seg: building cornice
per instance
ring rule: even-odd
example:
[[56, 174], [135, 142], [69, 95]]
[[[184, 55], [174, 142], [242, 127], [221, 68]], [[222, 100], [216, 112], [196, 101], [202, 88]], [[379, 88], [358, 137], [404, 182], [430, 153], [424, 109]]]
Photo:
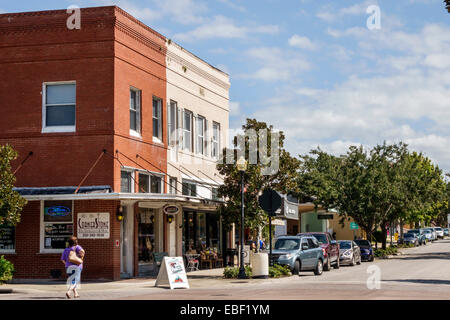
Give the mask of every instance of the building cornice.
[[[166, 55], [167, 59], [171, 59], [182, 66], [186, 66], [187, 70], [192, 71], [197, 74], [217, 85], [222, 88], [228, 90], [230, 89], [230, 83], [227, 83], [221, 80], [191, 63], [174, 52], [168, 49]], [[208, 65], [208, 67], [213, 68], [209, 65], [202, 60], [196, 57], [199, 61]], [[167, 68], [176, 73], [180, 74], [179, 72], [168, 67]]]

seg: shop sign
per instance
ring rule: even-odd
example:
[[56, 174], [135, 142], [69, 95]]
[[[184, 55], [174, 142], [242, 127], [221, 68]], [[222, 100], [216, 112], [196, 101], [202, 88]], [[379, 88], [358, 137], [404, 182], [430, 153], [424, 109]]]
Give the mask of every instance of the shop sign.
[[79, 213], [77, 217], [77, 237], [80, 239], [110, 239], [110, 213]]
[[0, 250], [14, 250], [15, 248], [15, 228], [13, 227], [4, 227], [0, 226]]
[[64, 217], [68, 215], [70, 215], [71, 211], [70, 208], [63, 206], [51, 206], [53, 207], [49, 207], [45, 208], [45, 214], [49, 215], [53, 217]]
[[164, 213], [173, 215], [178, 213], [179, 211], [179, 210], [178, 206], [172, 205], [168, 205], [164, 207], [163, 210]]
[[332, 220], [333, 218], [333, 214], [319, 214], [318, 217], [319, 220]]
[[272, 219], [272, 225], [284, 226], [285, 224], [286, 223], [282, 220], [278, 219], [274, 219], [273, 221]]
[[188, 279], [186, 273], [184, 266], [184, 262], [182, 257], [164, 257], [155, 285], [156, 286], [165, 285], [169, 284], [170, 289], [181, 288], [185, 288], [189, 289]]

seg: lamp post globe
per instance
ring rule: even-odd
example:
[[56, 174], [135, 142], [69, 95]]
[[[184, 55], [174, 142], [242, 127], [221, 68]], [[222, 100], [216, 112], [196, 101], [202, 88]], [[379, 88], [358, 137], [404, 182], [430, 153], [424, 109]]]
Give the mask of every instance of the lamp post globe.
[[240, 265], [238, 277], [240, 279], [246, 279], [247, 277], [245, 272], [244, 261], [244, 207], [245, 209], [244, 200], [244, 175], [245, 171], [247, 168], [247, 162], [244, 157], [241, 156], [237, 162], [237, 169], [240, 171], [241, 175], [241, 222], [240, 245], [241, 245], [240, 252]]

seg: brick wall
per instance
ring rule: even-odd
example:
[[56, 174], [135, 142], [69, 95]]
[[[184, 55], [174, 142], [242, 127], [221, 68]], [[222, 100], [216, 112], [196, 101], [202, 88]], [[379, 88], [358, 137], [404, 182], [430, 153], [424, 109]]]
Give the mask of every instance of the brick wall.
[[[5, 258], [11, 261], [14, 265], [16, 272], [13, 278], [42, 279], [47, 279], [51, 278], [51, 270], [60, 270], [63, 278], [65, 277], [65, 270], [64, 265], [60, 262], [61, 253], [40, 253], [40, 201], [30, 201], [25, 208], [22, 213], [21, 221], [16, 228], [16, 250], [15, 254], [5, 254]], [[90, 212], [94, 213], [101, 212], [110, 212], [110, 239], [80, 239], [79, 243], [86, 251], [84, 267], [82, 274], [82, 279], [101, 279], [118, 280], [120, 277], [120, 248], [115, 246], [115, 240], [120, 240], [120, 223], [116, 218], [116, 211], [119, 201], [103, 200], [82, 200], [74, 202], [74, 234], [77, 234], [76, 222], [78, 213], [83, 213]]]

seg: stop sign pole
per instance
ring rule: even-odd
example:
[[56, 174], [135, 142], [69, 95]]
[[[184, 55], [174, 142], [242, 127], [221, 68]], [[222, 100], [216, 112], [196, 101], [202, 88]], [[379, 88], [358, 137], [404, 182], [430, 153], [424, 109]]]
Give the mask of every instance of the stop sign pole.
[[274, 190], [270, 189], [266, 189], [263, 193], [258, 200], [261, 208], [268, 213], [269, 217], [269, 241], [270, 245], [269, 260], [270, 265], [272, 265], [272, 217], [275, 216], [275, 212], [281, 207], [281, 196]]

